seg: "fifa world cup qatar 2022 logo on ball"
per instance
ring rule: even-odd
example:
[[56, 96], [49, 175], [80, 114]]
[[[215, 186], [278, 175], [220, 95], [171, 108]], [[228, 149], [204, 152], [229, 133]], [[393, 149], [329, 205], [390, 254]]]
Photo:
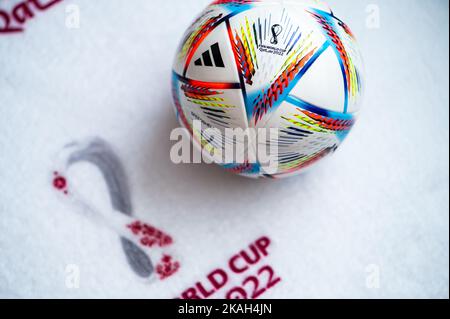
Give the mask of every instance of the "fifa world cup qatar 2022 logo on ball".
[[[172, 90], [175, 109], [181, 125], [190, 132], [194, 144], [228, 170], [249, 177], [277, 178], [291, 176], [304, 171], [332, 153], [340, 146], [352, 128], [360, 109], [363, 84], [362, 74], [363, 64], [355, 38], [347, 25], [336, 16], [325, 3], [311, 0], [289, 1], [224, 0], [213, 2], [194, 22], [185, 34], [175, 59], [172, 78]], [[234, 157], [227, 156], [230, 150], [234, 150]], [[242, 137], [236, 131], [243, 132]]]

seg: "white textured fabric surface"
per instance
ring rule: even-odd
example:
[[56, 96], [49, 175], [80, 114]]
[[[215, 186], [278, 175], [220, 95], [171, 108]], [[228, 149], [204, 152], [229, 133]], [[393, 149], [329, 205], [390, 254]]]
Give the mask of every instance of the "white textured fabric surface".
[[[63, 2], [27, 21], [25, 33], [0, 34], [0, 297], [77, 297], [174, 298], [218, 267], [225, 267], [229, 258], [262, 236], [271, 238], [270, 254], [264, 262], [272, 266], [282, 281], [262, 296], [266, 298], [358, 298], [430, 297], [448, 298], [449, 294], [449, 39], [448, 1], [379, 1], [328, 1], [336, 14], [349, 24], [359, 40], [366, 64], [366, 95], [363, 114], [345, 144], [330, 160], [306, 175], [282, 181], [253, 181], [234, 176], [212, 166], [173, 165], [169, 160], [169, 132], [177, 126], [171, 103], [170, 81], [172, 58], [183, 33], [191, 21], [207, 4], [207, 0], [132, 0], [75, 0]], [[166, 281], [148, 282], [137, 277], [126, 262], [117, 234], [78, 215], [55, 194], [49, 179], [56, 154], [65, 144], [87, 137], [99, 137], [109, 142], [121, 158], [131, 186], [131, 198], [136, 216], [163, 226], [175, 239], [175, 246], [182, 265], [180, 272]], [[96, 205], [108, 207], [107, 192], [96, 170], [87, 164], [77, 167], [77, 183]], [[367, 6], [376, 3], [380, 10], [380, 29], [366, 28]], [[64, 24], [71, 10], [70, 3], [79, 6], [81, 29], [69, 29]], [[79, 287], [67, 285], [73, 269], [79, 269]], [[0, 8], [8, 8], [18, 0], [0, 0]], [[231, 284], [212, 297], [222, 297]], [[241, 277], [232, 277], [230, 281], [240, 282]]]

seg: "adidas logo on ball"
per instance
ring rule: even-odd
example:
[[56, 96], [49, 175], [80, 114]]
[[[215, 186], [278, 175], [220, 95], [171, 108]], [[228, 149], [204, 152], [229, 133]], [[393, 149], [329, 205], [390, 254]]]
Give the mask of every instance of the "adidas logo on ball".
[[[203, 53], [202, 54], [202, 58], [197, 59], [194, 63], [197, 66], [216, 67], [223, 68], [225, 67], [219, 46], [219, 43], [216, 43], [211, 46], [210, 50], [208, 50]], [[211, 58], [211, 54], [212, 52], [212, 56]]]

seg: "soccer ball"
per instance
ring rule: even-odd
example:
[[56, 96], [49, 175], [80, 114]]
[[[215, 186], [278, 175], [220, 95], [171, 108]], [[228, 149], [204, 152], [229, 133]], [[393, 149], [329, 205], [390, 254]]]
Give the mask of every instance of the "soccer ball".
[[[327, 5], [317, 0], [280, 1], [236, 0], [216, 0], [205, 10], [186, 32], [175, 59], [172, 78], [172, 90], [175, 109], [181, 125], [189, 131], [194, 144], [213, 157], [219, 153], [223, 161], [216, 161], [226, 169], [245, 176], [275, 178], [291, 176], [304, 171], [335, 151], [347, 136], [354, 124], [359, 111], [362, 92], [362, 61], [354, 36], [347, 25], [335, 16]], [[243, 145], [245, 139], [246, 146], [240, 148], [241, 160], [225, 160], [223, 154], [237, 146]], [[247, 133], [252, 130], [256, 133], [234, 138], [228, 136], [238, 129]], [[269, 170], [262, 162], [260, 154], [267, 154], [264, 160], [277, 164]], [[277, 151], [261, 153], [258, 149], [268, 150], [273, 148]], [[271, 133], [263, 134], [264, 129]]]

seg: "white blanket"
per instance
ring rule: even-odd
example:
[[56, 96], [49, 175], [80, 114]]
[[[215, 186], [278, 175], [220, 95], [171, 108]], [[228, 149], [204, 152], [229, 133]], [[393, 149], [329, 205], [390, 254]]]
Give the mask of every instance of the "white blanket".
[[[338, 16], [347, 22], [358, 37], [366, 63], [366, 92], [363, 115], [343, 147], [330, 159], [306, 175], [282, 181], [246, 180], [209, 165], [173, 165], [169, 158], [171, 130], [178, 126], [171, 104], [170, 82], [172, 58], [185, 30], [196, 15], [208, 4], [207, 0], [95, 0], [64, 0], [45, 9], [34, 6], [31, 13], [21, 10], [16, 18], [27, 17], [24, 23], [11, 18], [9, 32], [0, 33], [0, 297], [39, 298], [165, 298], [198, 297], [218, 298], [242, 296], [266, 298], [449, 298], [449, 122], [448, 1], [379, 0], [374, 8], [369, 0], [329, 1]], [[20, 0], [0, 0], [0, 9], [9, 15]], [[159, 243], [143, 233], [161, 230]], [[138, 246], [142, 240], [151, 247], [147, 252]], [[143, 228], [143, 223], [153, 224], [156, 228]], [[0, 15], [0, 29], [7, 21]], [[257, 281], [262, 290], [253, 289]]]

